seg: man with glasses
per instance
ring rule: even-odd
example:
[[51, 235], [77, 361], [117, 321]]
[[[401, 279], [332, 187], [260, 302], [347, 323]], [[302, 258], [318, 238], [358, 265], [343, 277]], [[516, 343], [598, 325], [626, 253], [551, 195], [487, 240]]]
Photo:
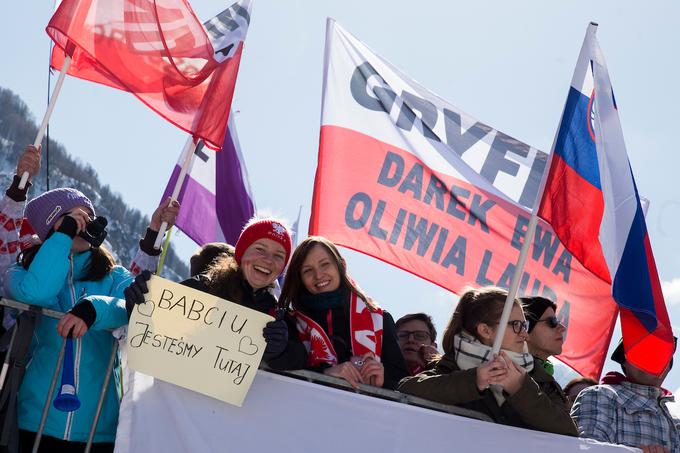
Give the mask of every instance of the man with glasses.
[[399, 344], [411, 376], [424, 370], [426, 364], [438, 356], [436, 340], [436, 330], [430, 316], [424, 313], [414, 313], [405, 315], [396, 321], [397, 336]]
[[554, 368], [548, 357], [561, 354], [565, 336], [566, 328], [556, 317], [557, 305], [552, 301], [543, 297], [534, 296], [520, 298], [528, 324], [528, 332], [527, 342], [528, 348], [534, 359], [534, 368], [531, 375], [543, 392], [549, 396], [555, 410], [568, 413], [568, 401], [564, 392], [553, 376]]

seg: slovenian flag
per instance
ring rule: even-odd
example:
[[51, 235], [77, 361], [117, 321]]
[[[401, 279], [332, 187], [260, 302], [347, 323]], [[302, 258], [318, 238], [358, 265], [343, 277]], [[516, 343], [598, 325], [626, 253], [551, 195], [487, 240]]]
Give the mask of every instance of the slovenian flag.
[[575, 70], [559, 129], [538, 215], [550, 223], [566, 248], [589, 269], [605, 281], [611, 283], [613, 297], [620, 309], [623, 337], [627, 360], [644, 371], [658, 375], [664, 371], [673, 354], [673, 335], [651, 247], [641, 203], [627, 155], [613, 91], [604, 58], [595, 36], [597, 25], [590, 23]]

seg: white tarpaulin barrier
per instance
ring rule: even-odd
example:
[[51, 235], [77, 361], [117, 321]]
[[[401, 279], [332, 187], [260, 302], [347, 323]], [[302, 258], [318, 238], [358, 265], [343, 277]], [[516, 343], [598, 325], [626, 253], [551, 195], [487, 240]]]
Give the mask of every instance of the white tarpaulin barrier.
[[402, 452], [429, 451], [494, 452], [500, 450], [545, 453], [584, 451], [595, 453], [633, 451], [639, 450], [558, 435], [554, 435], [490, 423], [376, 398], [274, 374], [259, 370], [241, 409], [139, 373], [129, 374], [128, 388], [122, 402], [116, 444], [116, 453], [183, 452], [264, 452], [268, 451], [289, 452]]

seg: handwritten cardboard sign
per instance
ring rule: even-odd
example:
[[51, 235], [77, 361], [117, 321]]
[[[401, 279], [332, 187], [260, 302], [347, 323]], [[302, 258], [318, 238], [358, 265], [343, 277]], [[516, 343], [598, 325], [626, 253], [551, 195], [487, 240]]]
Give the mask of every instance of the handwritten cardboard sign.
[[146, 303], [137, 305], [133, 311], [128, 328], [128, 365], [135, 370], [238, 406], [242, 405], [260, 363], [265, 347], [262, 331], [266, 323], [274, 319], [270, 316], [259, 312], [153, 275], [148, 283], [149, 291], [145, 296]]

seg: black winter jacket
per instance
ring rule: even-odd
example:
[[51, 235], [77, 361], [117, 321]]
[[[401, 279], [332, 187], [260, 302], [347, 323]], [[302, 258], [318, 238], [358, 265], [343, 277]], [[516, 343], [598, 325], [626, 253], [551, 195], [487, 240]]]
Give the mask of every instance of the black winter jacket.
[[[353, 354], [351, 350], [350, 322], [348, 311], [348, 303], [343, 306], [331, 309], [332, 327], [329, 331], [328, 324], [328, 309], [315, 310], [307, 308], [304, 313], [314, 320], [328, 335], [338, 356], [338, 364], [349, 360]], [[400, 380], [409, 375], [396, 335], [396, 328], [392, 316], [387, 312], [383, 310], [383, 337], [381, 361], [384, 367], [384, 383], [383, 388], [394, 389]], [[307, 367], [313, 371], [322, 372], [325, 367]]]
[[[211, 290], [206, 277], [202, 275], [198, 275], [184, 281], [181, 284], [213, 295], [230, 301], [251, 309], [274, 316], [277, 300], [266, 287], [255, 291], [246, 281], [243, 282], [244, 296], [242, 300], [238, 300], [230, 294], [216, 294]], [[307, 359], [307, 350], [298, 338], [295, 320], [288, 313], [284, 316], [288, 329], [288, 343], [286, 348], [281, 354], [273, 356], [265, 352], [263, 359], [270, 368], [277, 370], [289, 370], [302, 369], [305, 367]]]

